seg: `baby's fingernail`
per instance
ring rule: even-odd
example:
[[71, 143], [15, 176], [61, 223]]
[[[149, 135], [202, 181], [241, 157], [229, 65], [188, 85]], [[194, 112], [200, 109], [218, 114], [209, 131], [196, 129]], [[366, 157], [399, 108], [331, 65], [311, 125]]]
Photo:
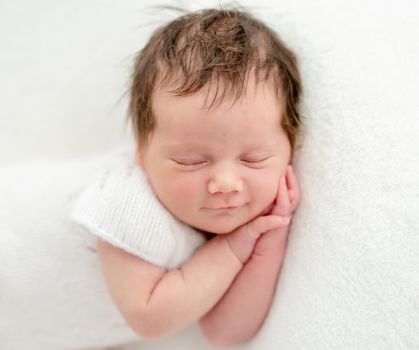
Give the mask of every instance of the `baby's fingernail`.
[[279, 225], [288, 225], [290, 223], [290, 219], [285, 217], [279, 216], [278, 215], [275, 219], [275, 223]]
[[283, 224], [289, 225], [288, 224], [290, 223], [291, 219], [288, 217], [281, 217], [282, 223]]
[[291, 219], [289, 216], [275, 216], [275, 222], [279, 224], [284, 225], [284, 224], [287, 225], [290, 223]]

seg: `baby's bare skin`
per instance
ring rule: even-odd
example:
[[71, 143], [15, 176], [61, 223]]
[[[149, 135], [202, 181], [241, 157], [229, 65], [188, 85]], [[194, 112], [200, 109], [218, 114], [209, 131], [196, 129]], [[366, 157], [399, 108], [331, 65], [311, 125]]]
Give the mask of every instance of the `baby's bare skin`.
[[[286, 181], [284, 184], [280, 184], [276, 201], [261, 215], [267, 215], [266, 218], [269, 218], [273, 215], [282, 218], [282, 223], [286, 225], [291, 221], [292, 214], [298, 205], [299, 201], [299, 190], [296, 178], [292, 170], [292, 166], [288, 166], [284, 179], [288, 182], [288, 187]], [[228, 234], [228, 238], [231, 248], [244, 264], [249, 257], [248, 251], [253, 252], [254, 245], [255, 241], [252, 241], [252, 237], [244, 232], [243, 229], [249, 228], [250, 225], [256, 224], [258, 219], [260, 220], [266, 217], [262, 216], [243, 226], [242, 229], [234, 233]], [[259, 246], [257, 254], [263, 255], [264, 243], [258, 243]], [[258, 233], [258, 241], [263, 240]], [[247, 249], [246, 253], [239, 251], [242, 249]], [[247, 239], [249, 243], [249, 246], [244, 245]]]
[[[131, 91], [130, 112], [138, 145], [137, 159], [156, 196], [173, 217], [195, 229], [215, 236], [206, 242], [177, 270], [169, 271], [111, 246], [105, 242], [99, 242], [99, 253], [109, 290], [117, 306], [134, 331], [146, 338], [159, 338], [175, 332], [198, 320], [206, 337], [214, 344], [229, 345], [249, 340], [261, 326], [271, 304], [285, 252], [290, 221], [300, 199], [298, 185], [294, 175], [287, 167], [291, 163], [292, 153], [301, 123], [297, 107], [301, 89], [301, 83], [295, 54], [261, 22], [241, 11], [210, 10], [180, 17], [156, 33], [137, 58]], [[285, 174], [286, 181], [278, 185], [279, 177]]]
[[[251, 256], [226, 293], [213, 309], [212, 309], [199, 321], [204, 332], [213, 344], [224, 346], [245, 342], [255, 335], [260, 328], [267, 314], [273, 298], [279, 274], [286, 248], [289, 226], [287, 225], [271, 230], [261, 235], [256, 242]], [[270, 213], [290, 220], [300, 201], [300, 190], [292, 166], [288, 166], [286, 174], [286, 182], [280, 184], [276, 202]]]
[[[116, 305], [134, 331], [146, 338], [159, 338], [178, 331], [194, 321], [199, 320], [205, 335], [214, 343], [223, 344], [237, 343], [249, 339], [260, 327], [268, 311], [274, 292], [285, 249], [288, 225], [274, 218], [279, 216], [290, 217], [299, 203], [299, 189], [294, 175], [289, 170], [287, 174], [288, 192], [284, 184], [280, 186], [276, 202], [270, 214], [255, 219], [229, 234], [218, 235], [199, 248], [189, 261], [177, 270], [167, 271], [130, 254], [103, 241], [99, 241], [98, 249], [103, 271], [108, 288]], [[262, 284], [265, 288], [253, 288]], [[243, 309], [243, 300], [247, 307]]]

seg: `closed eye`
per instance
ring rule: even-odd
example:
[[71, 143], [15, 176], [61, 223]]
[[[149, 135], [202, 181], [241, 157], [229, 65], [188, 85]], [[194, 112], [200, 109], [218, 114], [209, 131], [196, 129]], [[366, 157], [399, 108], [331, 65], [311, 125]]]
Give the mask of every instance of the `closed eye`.
[[249, 157], [245, 157], [240, 159], [241, 163], [245, 166], [251, 168], [257, 169], [261, 169], [265, 167], [267, 165], [267, 161], [272, 157], [272, 155], [266, 156], [265, 154], [264, 156], [260, 156], [256, 157], [255, 156]]
[[203, 160], [180, 160], [172, 159], [172, 161], [179, 165], [187, 167], [188, 166], [196, 166], [203, 165], [207, 163], [207, 161]]
[[269, 155], [268, 157], [258, 158], [245, 158], [241, 159], [242, 162], [249, 163], [253, 163], [258, 164], [256, 163], [261, 163], [269, 159], [270, 157]]

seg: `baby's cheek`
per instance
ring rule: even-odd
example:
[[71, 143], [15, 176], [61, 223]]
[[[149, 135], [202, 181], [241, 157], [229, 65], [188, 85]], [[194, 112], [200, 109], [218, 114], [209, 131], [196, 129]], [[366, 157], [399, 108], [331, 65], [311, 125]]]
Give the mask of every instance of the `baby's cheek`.
[[272, 203], [276, 198], [278, 190], [279, 182], [279, 177], [276, 173], [266, 172], [262, 172], [253, 180], [253, 191], [252, 195], [258, 204], [263, 207], [268, 205]]
[[181, 177], [173, 178], [170, 182], [171, 191], [176, 193], [175, 194], [180, 197], [178, 200], [184, 203], [188, 203], [188, 206], [192, 205], [196, 202], [201, 198], [201, 189], [202, 185], [200, 183], [196, 178], [187, 176], [183, 176]]
[[183, 195], [185, 200], [191, 199], [190, 195], [194, 194], [195, 188], [194, 184], [186, 181], [178, 181], [173, 184], [173, 187], [175, 190], [179, 195]]

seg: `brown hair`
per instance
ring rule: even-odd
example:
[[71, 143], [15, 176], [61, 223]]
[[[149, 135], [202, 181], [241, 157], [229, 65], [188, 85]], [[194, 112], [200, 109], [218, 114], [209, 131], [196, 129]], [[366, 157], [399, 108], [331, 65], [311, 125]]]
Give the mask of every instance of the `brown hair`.
[[287, 48], [274, 31], [245, 11], [236, 9], [207, 9], [183, 15], [155, 31], [146, 45], [137, 56], [133, 72], [128, 116], [132, 123], [134, 134], [138, 145], [144, 145], [156, 125], [152, 110], [151, 97], [155, 85], [175, 87], [170, 91], [178, 95], [192, 94], [208, 84], [217, 81], [217, 92], [211, 104], [215, 103], [218, 95], [218, 82], [223, 81], [223, 88], [217, 101], [221, 102], [225, 97], [233, 95], [237, 98], [241, 96], [250, 72], [254, 70], [257, 81], [270, 79], [277, 94], [282, 94], [286, 104], [285, 112], [281, 119], [281, 125], [287, 134], [293, 151], [301, 123], [297, 106], [302, 87], [295, 54]]

